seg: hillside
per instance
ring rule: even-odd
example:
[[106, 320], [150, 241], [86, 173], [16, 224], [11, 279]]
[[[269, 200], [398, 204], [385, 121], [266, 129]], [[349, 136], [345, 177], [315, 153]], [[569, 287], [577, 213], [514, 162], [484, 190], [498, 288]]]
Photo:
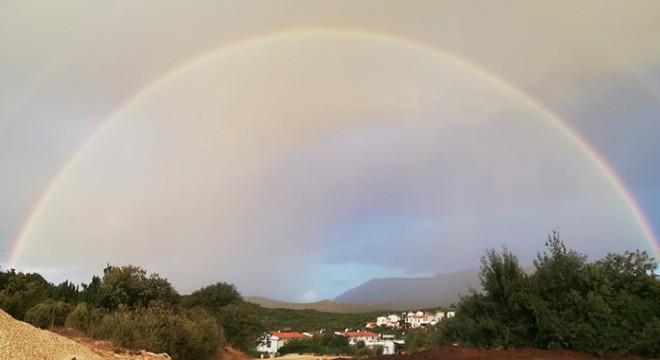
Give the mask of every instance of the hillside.
[[331, 313], [360, 313], [390, 310], [405, 310], [443, 306], [447, 306], [459, 300], [459, 294], [466, 294], [470, 288], [480, 288], [480, 283], [478, 275], [479, 270], [475, 269], [455, 273], [441, 274], [432, 277], [372, 279], [355, 288], [349, 290], [332, 300], [327, 300], [311, 303], [295, 303], [280, 301], [258, 296], [245, 297], [245, 300], [271, 309], [314, 310]]
[[258, 296], [251, 296], [249, 297], [244, 297], [245, 300], [259, 305], [265, 308], [274, 309], [307, 310], [315, 310], [328, 313], [359, 313], [372, 312], [382, 310], [398, 310], [398, 308], [393, 308], [386, 304], [378, 303], [347, 303], [327, 300], [311, 303], [296, 303], [280, 301]]
[[459, 294], [467, 294], [470, 288], [480, 288], [479, 270], [476, 269], [446, 274], [440, 274], [433, 277], [399, 278], [392, 278], [372, 279], [357, 287], [349, 290], [335, 298], [334, 301], [345, 303], [373, 303], [394, 305], [398, 308], [421, 308], [441, 306], [447, 306], [459, 300]]

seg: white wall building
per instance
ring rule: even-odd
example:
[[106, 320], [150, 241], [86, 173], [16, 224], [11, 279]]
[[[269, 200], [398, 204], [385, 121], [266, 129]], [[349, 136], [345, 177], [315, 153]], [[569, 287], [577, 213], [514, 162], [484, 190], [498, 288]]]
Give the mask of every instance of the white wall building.
[[372, 332], [366, 331], [346, 331], [342, 332], [335, 332], [336, 335], [345, 336], [349, 337], [349, 345], [356, 345], [359, 341], [363, 341], [366, 345], [369, 342], [376, 342], [380, 340], [378, 334]]
[[289, 341], [293, 339], [298, 339], [307, 338], [307, 336], [297, 332], [271, 332], [269, 333], [265, 333], [261, 340], [260, 344], [256, 348], [257, 352], [272, 354], [277, 353], [279, 349], [283, 346]]
[[376, 326], [387, 327], [394, 327], [396, 328], [400, 326], [400, 320], [401, 320], [399, 316], [395, 314], [389, 314], [391, 315], [377, 317], [376, 322]]
[[428, 312], [424, 313], [424, 312], [419, 311], [415, 313], [411, 312], [407, 314], [405, 322], [413, 328], [417, 328], [422, 326], [431, 325], [432, 322], [435, 321], [435, 316]]

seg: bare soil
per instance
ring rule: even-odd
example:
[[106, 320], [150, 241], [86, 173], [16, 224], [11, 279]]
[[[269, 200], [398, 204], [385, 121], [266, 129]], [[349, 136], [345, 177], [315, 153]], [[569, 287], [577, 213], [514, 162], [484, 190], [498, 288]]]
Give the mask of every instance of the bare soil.
[[446, 346], [438, 349], [426, 350], [410, 354], [392, 355], [373, 357], [365, 360], [601, 360], [605, 359], [614, 360], [640, 360], [644, 358], [630, 356], [626, 357], [608, 357], [604, 358], [598, 357], [592, 355], [565, 350], [544, 350], [531, 348], [513, 349], [477, 349], [458, 346]]

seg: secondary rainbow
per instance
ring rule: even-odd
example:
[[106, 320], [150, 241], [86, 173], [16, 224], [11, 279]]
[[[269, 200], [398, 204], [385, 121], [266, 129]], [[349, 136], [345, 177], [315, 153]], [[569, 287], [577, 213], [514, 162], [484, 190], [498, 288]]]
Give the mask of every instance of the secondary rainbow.
[[10, 268], [20, 259], [23, 247], [51, 198], [70, 171], [84, 155], [86, 151], [113, 121], [118, 118], [129, 108], [162, 86], [194, 67], [202, 66], [212, 59], [240, 50], [263, 45], [276, 40], [293, 37], [345, 37], [362, 39], [366, 41], [378, 41], [420, 52], [427, 55], [436, 57], [495, 84], [499, 89], [507, 92], [541, 115], [576, 145], [605, 176], [611, 185], [623, 200], [649, 243], [656, 257], [660, 257], [660, 246], [651, 226], [634, 198], [623, 182], [597, 151], [561, 118], [541, 103], [505, 79], [489, 71], [453, 54], [445, 52], [431, 45], [394, 35], [377, 33], [359, 29], [327, 28], [300, 28], [277, 31], [240, 39], [217, 48], [176, 66], [161, 76], [143, 86], [124, 101], [73, 153], [71, 157], [67, 159], [41, 193], [15, 237], [9, 260]]

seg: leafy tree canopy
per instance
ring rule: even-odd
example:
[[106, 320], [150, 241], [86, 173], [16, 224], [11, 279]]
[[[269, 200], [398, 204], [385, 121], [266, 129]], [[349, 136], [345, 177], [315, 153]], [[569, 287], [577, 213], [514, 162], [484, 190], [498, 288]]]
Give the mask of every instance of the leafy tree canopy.
[[183, 298], [183, 304], [187, 307], [200, 307], [212, 313], [217, 313], [222, 308], [229, 305], [242, 303], [243, 299], [233, 284], [221, 282], [220, 282], [207, 286], [200, 289]]
[[638, 251], [607, 255], [604, 259], [589, 263], [586, 256], [566, 248], [556, 231], [547, 238], [546, 251], [537, 255], [534, 274], [526, 275], [516, 257], [505, 249], [499, 252], [490, 249], [482, 259], [481, 276], [483, 292], [474, 291], [460, 300], [455, 318], [443, 321], [436, 333], [412, 333], [411, 343], [438, 345], [453, 342], [482, 347], [534, 346], [542, 348], [563, 348], [600, 355], [627, 353], [649, 356], [660, 356], [660, 346], [657, 341], [660, 327], [660, 281], [656, 273], [658, 265], [647, 253]]
[[177, 302], [179, 295], [167, 280], [160, 278], [158, 274], [152, 274], [148, 277], [145, 270], [139, 267], [130, 265], [118, 267], [108, 265], [104, 270], [104, 274], [101, 283], [101, 292], [103, 296], [103, 305], [110, 309], [116, 309], [122, 306], [129, 308], [145, 307], [153, 301], [157, 300], [172, 304]]

